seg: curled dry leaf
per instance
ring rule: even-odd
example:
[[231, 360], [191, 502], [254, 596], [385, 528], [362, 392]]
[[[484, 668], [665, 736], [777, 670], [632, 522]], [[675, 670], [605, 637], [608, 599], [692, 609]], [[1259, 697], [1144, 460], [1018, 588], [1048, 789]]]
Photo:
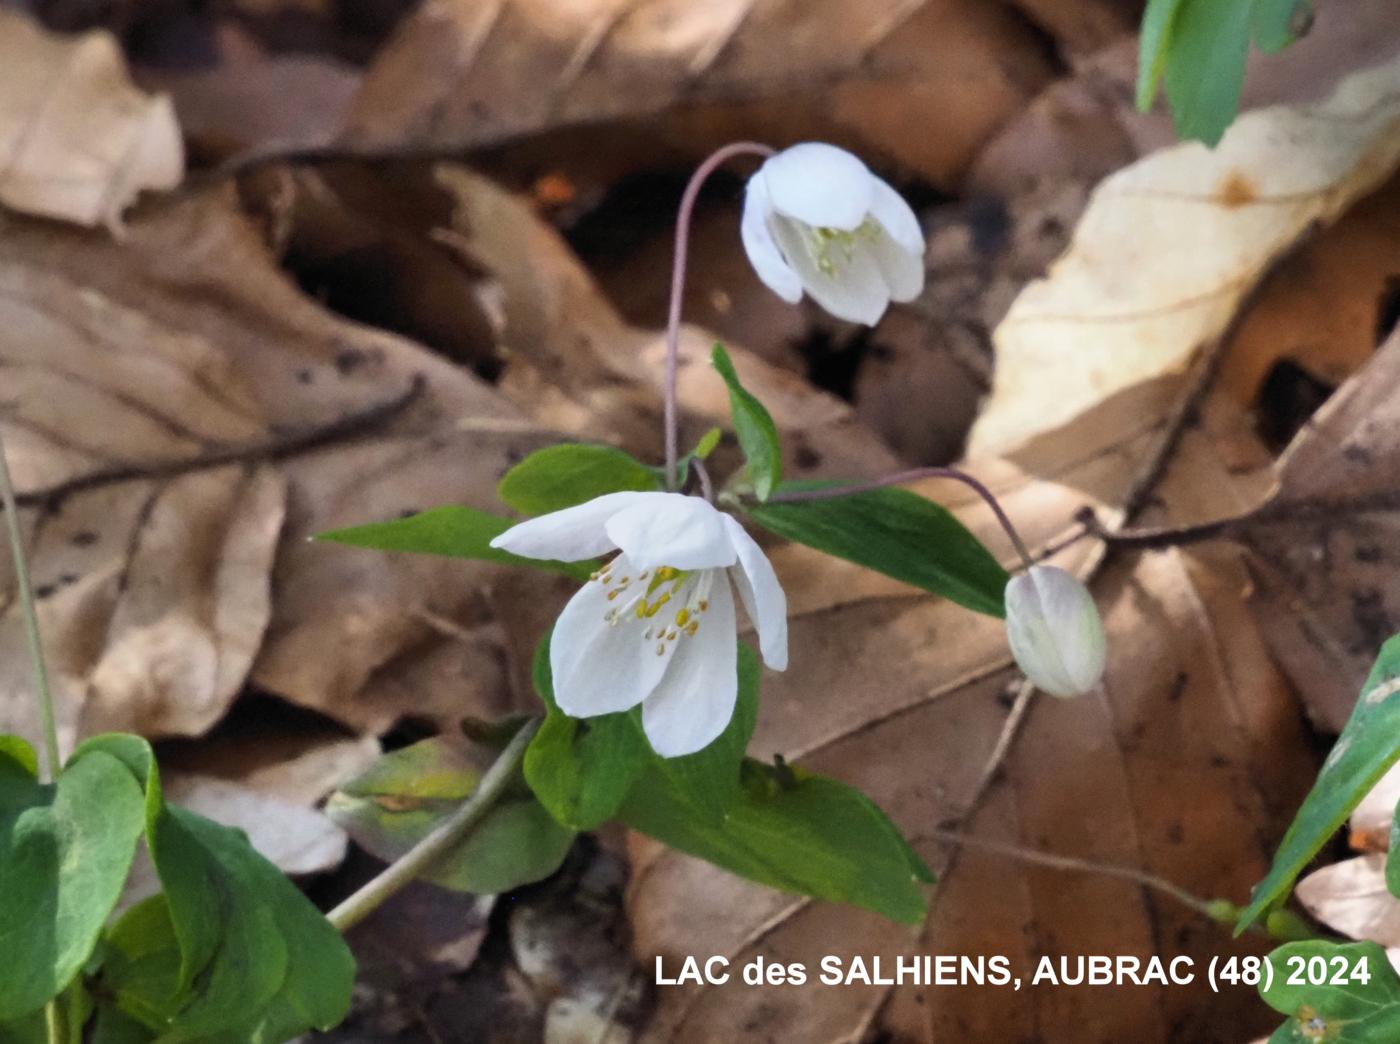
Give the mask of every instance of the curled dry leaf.
[[[584, 0], [564, 6], [540, 0], [430, 0], [408, 19], [372, 67], [346, 124], [343, 141], [359, 146], [481, 147], [548, 130], [643, 118], [667, 113], [665, 135], [686, 149], [720, 134], [729, 139], [761, 134], [841, 140], [868, 153], [884, 153], [938, 181], [954, 180], [985, 136], [1055, 74], [1040, 37], [1000, 5], [872, 0], [856, 6], [836, 0], [794, 4], [778, 0], [724, 0], [699, 5], [678, 0]], [[814, 83], [823, 91], [823, 106], [809, 104]]]
[[[1200, 558], [1172, 550], [1115, 566], [1096, 585], [1110, 637], [1111, 661], [1102, 692], [1077, 701], [1035, 702], [999, 777], [977, 807], [982, 772], [1007, 723], [1006, 693], [1015, 684], [1001, 623], [905, 591], [799, 548], [780, 548], [773, 559], [790, 593], [792, 663], [787, 673], [768, 676], [754, 751], [766, 756], [776, 751], [858, 786], [883, 806], [941, 876], [929, 921], [917, 933], [848, 907], [813, 903], [747, 884], [699, 861], [635, 837], [630, 900], [638, 958], [648, 968], [660, 954], [671, 969], [688, 953], [803, 962], [813, 977], [804, 988], [667, 987], [647, 1039], [660, 1042], [773, 1037], [831, 1042], [882, 1033], [899, 1040], [1032, 1039], [1040, 1027], [1074, 1025], [1085, 1041], [1240, 1039], [1269, 1025], [1250, 999], [1188, 989], [1091, 992], [1040, 987], [1021, 992], [1015, 1005], [987, 1004], [985, 989], [819, 985], [814, 977], [822, 955], [882, 957], [887, 973], [897, 955], [1006, 953], [1019, 974], [1030, 975], [1040, 954], [1154, 953], [1170, 938], [1173, 951], [1205, 960], [1252, 941], [1231, 943], [1226, 929], [1144, 888], [1105, 876], [1037, 869], [970, 846], [951, 861], [943, 829], [978, 808], [963, 827], [977, 837], [1145, 870], [1198, 894], [1242, 897], [1268, 863], [1272, 843], [1314, 767], [1287, 690], [1241, 603], [1238, 556]], [[1066, 429], [1028, 445], [1013, 459], [983, 462], [978, 469], [1035, 545], [1053, 538], [1081, 504], [1116, 505], [1160, 436], [1155, 422], [1178, 389], [1161, 381], [1116, 396]], [[1238, 497], [1206, 434], [1191, 431], [1161, 493], [1172, 511], [1238, 507]], [[1005, 547], [984, 508], [967, 496], [931, 482], [924, 491], [951, 505], [994, 547]], [[1060, 559], [1071, 569], [1089, 565], [1094, 552], [1078, 544]]]
[[21, 13], [0, 10], [0, 142], [0, 202], [14, 209], [86, 225], [117, 226], [123, 211], [143, 189], [169, 189], [181, 183], [184, 163], [180, 132], [169, 98], [144, 94], [130, 83], [118, 42], [108, 31], [94, 31], [72, 39], [47, 32]]
[[1349, 76], [1326, 102], [1304, 107], [1275, 107], [1242, 115], [1214, 152], [1192, 142], [1159, 152], [1106, 179], [1095, 192], [1067, 253], [1052, 266], [1048, 278], [1024, 290], [995, 335], [998, 364], [992, 398], [973, 430], [970, 450], [977, 455], [996, 453], [1067, 422], [1115, 390], [1182, 369], [1199, 348], [1222, 336], [1245, 298], [1271, 264], [1311, 226], [1332, 222], [1358, 198], [1383, 183], [1400, 160], [1400, 60]]

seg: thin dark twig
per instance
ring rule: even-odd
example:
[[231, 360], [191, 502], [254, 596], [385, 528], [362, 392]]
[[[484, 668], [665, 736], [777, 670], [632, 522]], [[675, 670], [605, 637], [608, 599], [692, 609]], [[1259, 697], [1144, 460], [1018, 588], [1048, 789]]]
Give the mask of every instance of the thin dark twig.
[[190, 458], [146, 464], [123, 464], [94, 471], [62, 482], [17, 494], [16, 505], [51, 507], [70, 496], [96, 488], [129, 481], [170, 479], [189, 473], [237, 463], [278, 460], [314, 450], [375, 429], [394, 419], [421, 397], [428, 385], [422, 374], [415, 376], [407, 389], [393, 397], [324, 424], [250, 445], [223, 447]]

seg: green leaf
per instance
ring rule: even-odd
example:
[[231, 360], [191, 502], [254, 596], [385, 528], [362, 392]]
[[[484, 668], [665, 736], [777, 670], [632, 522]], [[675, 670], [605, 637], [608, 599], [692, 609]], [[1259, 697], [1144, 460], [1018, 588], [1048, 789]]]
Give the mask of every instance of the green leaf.
[[1392, 821], [1388, 842], [1388, 850], [1385, 868], [1385, 875], [1388, 892], [1400, 899], [1400, 805], [1397, 805]]
[[1173, 22], [1178, 12], [1188, 0], [1149, 0], [1143, 18], [1140, 34], [1139, 68], [1136, 95], [1137, 107], [1144, 112], [1150, 110], [1157, 93], [1168, 59], [1171, 43]]
[[28, 747], [8, 740], [0, 750], [0, 937], [4, 946], [3, 971], [0, 975], [0, 1021], [12, 1022], [40, 1008], [73, 980], [90, 957], [124, 885], [143, 825], [141, 793], [122, 764], [108, 755], [95, 756], [65, 769], [54, 784], [40, 784], [33, 774], [34, 754]]
[[1255, 45], [1264, 53], [1275, 53], [1294, 43], [1311, 26], [1314, 12], [1311, 0], [1254, 0], [1252, 26]]
[[1385, 642], [1352, 714], [1283, 839], [1268, 874], [1253, 890], [1250, 905], [1242, 912], [1238, 933], [1285, 900], [1296, 878], [1390, 766], [1400, 759], [1400, 635]]
[[932, 875], [880, 809], [858, 791], [842, 783], [789, 766], [776, 767], [745, 760], [739, 797], [720, 824], [695, 816], [685, 799], [677, 795], [664, 775], [649, 771], [632, 791], [619, 814], [627, 825], [672, 847], [708, 861], [738, 875], [779, 890], [860, 906], [902, 923], [917, 924], [927, 915], [922, 883], [932, 880]]
[[1286, 944], [1272, 952], [1267, 959], [1272, 967], [1271, 985], [1267, 989], [1260, 983], [1260, 995], [1272, 1008], [1290, 1017], [1269, 1039], [1272, 1044], [1391, 1044], [1400, 1038], [1400, 983], [1382, 947], [1372, 942], [1333, 944], [1319, 939]]
[[490, 547], [490, 541], [514, 525], [513, 520], [464, 506], [444, 506], [392, 521], [374, 523], [328, 531], [317, 535], [314, 539], [371, 549], [473, 559], [558, 572], [579, 580], [586, 580], [595, 567], [592, 562], [568, 563], [525, 558]]
[[718, 824], [738, 797], [740, 766], [756, 723], [760, 669], [755, 654], [742, 643], [738, 649], [738, 693], [735, 712], [724, 731], [709, 746], [693, 754], [669, 759], [656, 755], [646, 740], [640, 719], [640, 709], [586, 719], [573, 719], [559, 709], [553, 695], [548, 636], [539, 643], [533, 664], [535, 685], [549, 712], [525, 756], [525, 778], [541, 801], [559, 821], [579, 830], [593, 829], [614, 815], [643, 771], [658, 775], [689, 814]]
[[760, 501], [765, 501], [780, 482], [782, 470], [779, 436], [772, 417], [760, 401], [743, 387], [728, 354], [722, 345], [716, 344], [712, 351], [712, 365], [718, 371], [728, 387], [733, 424], [747, 463], [747, 470], [756, 495]]
[[621, 450], [602, 445], [568, 444], [549, 447], [532, 453], [509, 471], [500, 482], [497, 493], [503, 502], [527, 515], [540, 515], [579, 505], [604, 494], [623, 491], [656, 491], [663, 488], [654, 471]]
[[[363, 847], [381, 859], [392, 861], [405, 853], [438, 826], [474, 791], [481, 777], [462, 746], [436, 737], [387, 754], [331, 796], [325, 811]], [[549, 876], [559, 867], [573, 842], [574, 832], [559, 825], [520, 779], [489, 811], [481, 822], [425, 876], [427, 880], [453, 890], [486, 894], [506, 892]]]
[[[1004, 616], [1004, 589], [1010, 578], [991, 553], [946, 509], [905, 489], [887, 488], [828, 499], [793, 502], [772, 501], [747, 508], [754, 521], [776, 534], [861, 565], [932, 593], [942, 595], [972, 610], [994, 616]], [[780, 493], [829, 487], [831, 483], [803, 482], [784, 484]]]
[[626, 712], [581, 720], [570, 717], [558, 708], [553, 692], [549, 653], [549, 635], [537, 645], [533, 663], [534, 686], [547, 707], [547, 717], [526, 751], [523, 774], [532, 790], [557, 821], [576, 830], [592, 830], [614, 815], [652, 751]]
[[1175, 130], [1182, 139], [1197, 139], [1212, 147], [1217, 144], [1238, 110], [1252, 28], [1252, 5], [1242, 0], [1185, 0], [1174, 18], [1165, 75], [1166, 91], [1171, 105]]
[[354, 960], [339, 933], [285, 876], [252, 848], [244, 834], [163, 802], [157, 767], [148, 742], [132, 735], [106, 735], [87, 740], [74, 754], [64, 774], [95, 758], [117, 759], [144, 790], [147, 845], [164, 889], [158, 908], [149, 902], [132, 909], [109, 933], [114, 955], [102, 971], [105, 995], [115, 996], [123, 1011], [160, 1031], [163, 1044], [199, 1041], [283, 1041], [312, 1028], [327, 1029], [339, 1022], [348, 1010], [354, 975]]

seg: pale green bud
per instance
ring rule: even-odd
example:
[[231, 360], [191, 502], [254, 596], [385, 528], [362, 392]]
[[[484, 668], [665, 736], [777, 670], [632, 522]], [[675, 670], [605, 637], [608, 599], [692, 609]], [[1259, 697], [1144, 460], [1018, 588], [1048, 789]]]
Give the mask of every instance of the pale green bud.
[[1004, 590], [1008, 636], [1014, 658], [1027, 678], [1043, 691], [1060, 698], [1081, 696], [1095, 689], [1105, 671], [1106, 645], [1102, 621], [1089, 590], [1068, 572], [1057, 567], [1038, 565], [1011, 579]]

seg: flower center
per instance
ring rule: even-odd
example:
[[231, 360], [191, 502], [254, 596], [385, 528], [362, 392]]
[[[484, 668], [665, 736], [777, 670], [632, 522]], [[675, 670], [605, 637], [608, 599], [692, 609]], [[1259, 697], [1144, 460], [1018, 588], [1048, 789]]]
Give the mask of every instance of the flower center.
[[602, 618], [609, 627], [636, 622], [647, 623], [641, 637], [646, 641], [655, 641], [655, 654], [662, 657], [678, 646], [682, 636], [693, 637], [698, 631], [703, 615], [709, 611], [709, 597], [717, 570], [686, 571], [664, 566], [630, 575], [619, 575], [613, 562], [590, 576], [590, 581], [607, 589], [606, 599], [610, 604]]
[[[881, 231], [881, 226], [872, 218], [868, 217], [854, 230], [843, 230], [821, 226], [808, 226], [807, 231], [813, 256], [819, 270], [825, 274], [834, 277], [842, 266], [850, 263], [854, 258], [857, 245], [863, 240], [874, 241]], [[840, 257], [833, 256], [833, 250], [839, 250]]]

